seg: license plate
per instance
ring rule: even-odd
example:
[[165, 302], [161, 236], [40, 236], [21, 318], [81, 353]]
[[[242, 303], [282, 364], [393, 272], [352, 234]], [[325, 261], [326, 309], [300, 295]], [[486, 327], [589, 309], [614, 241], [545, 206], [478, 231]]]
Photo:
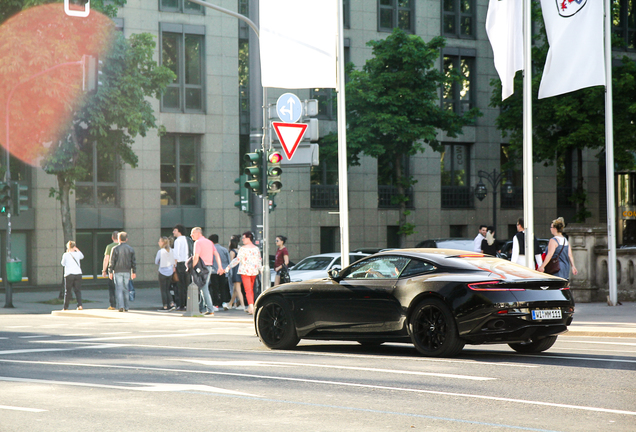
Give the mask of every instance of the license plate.
[[562, 314], [560, 309], [555, 309], [557, 310], [532, 310], [532, 320], [551, 319], [560, 319], [562, 318]]

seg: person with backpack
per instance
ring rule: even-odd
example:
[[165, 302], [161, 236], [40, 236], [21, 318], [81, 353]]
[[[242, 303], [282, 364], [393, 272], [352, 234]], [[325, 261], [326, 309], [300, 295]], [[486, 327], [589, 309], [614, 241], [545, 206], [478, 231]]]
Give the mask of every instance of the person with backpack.
[[184, 234], [187, 232], [182, 224], [177, 224], [172, 231], [175, 238], [174, 245], [174, 255], [176, 266], [176, 271], [178, 279], [177, 285], [177, 289], [175, 293], [176, 309], [178, 311], [185, 311], [187, 302], [187, 288], [190, 283], [190, 276], [186, 266], [186, 262], [193, 254], [194, 243], [191, 238]]

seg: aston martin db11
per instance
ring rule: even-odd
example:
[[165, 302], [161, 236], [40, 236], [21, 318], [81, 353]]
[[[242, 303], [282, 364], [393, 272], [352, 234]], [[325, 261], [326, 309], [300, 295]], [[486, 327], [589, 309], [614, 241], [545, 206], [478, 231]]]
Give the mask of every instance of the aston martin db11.
[[549, 349], [573, 321], [574, 303], [567, 280], [538, 272], [505, 260], [481, 254], [443, 249], [402, 249], [383, 252], [362, 259], [341, 270], [331, 270], [328, 278], [279, 285], [266, 290], [255, 303], [255, 327], [260, 340], [270, 349], [289, 349], [295, 347], [300, 339], [349, 340], [372, 346], [388, 342], [410, 342], [424, 356], [444, 357], [457, 355], [466, 344], [503, 343], [520, 353], [537, 353]]

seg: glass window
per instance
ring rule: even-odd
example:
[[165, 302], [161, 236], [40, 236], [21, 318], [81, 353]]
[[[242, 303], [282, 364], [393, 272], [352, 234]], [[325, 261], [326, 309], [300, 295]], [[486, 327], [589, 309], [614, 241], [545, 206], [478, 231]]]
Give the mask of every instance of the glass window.
[[169, 85], [162, 97], [162, 110], [169, 112], [203, 112], [205, 107], [204, 100], [204, 83], [205, 79], [204, 64], [204, 36], [200, 34], [191, 34], [163, 31], [161, 36], [161, 63], [172, 71], [176, 76], [175, 80]]
[[442, 102], [444, 108], [455, 112], [456, 114], [461, 115], [465, 113], [473, 107], [473, 93], [472, 84], [474, 80], [473, 74], [474, 68], [474, 58], [455, 55], [444, 55], [443, 60], [443, 72], [449, 80], [454, 77], [459, 78], [458, 80], [453, 80], [445, 83], [442, 89]]
[[350, 266], [346, 271], [343, 279], [397, 279], [402, 271], [410, 261], [408, 257], [392, 256], [382, 256], [380, 257], [374, 257], [361, 261]]
[[198, 4], [191, 2], [187, 0], [160, 0], [159, 5], [159, 11], [172, 12], [186, 13], [193, 14], [204, 14], [204, 7]]
[[474, 204], [473, 195], [470, 189], [470, 147], [465, 144], [445, 144], [444, 150], [441, 154], [440, 162], [442, 197], [442, 208], [472, 208]]
[[333, 259], [332, 257], [309, 257], [302, 260], [294, 266], [293, 270], [327, 270], [329, 265]]
[[117, 160], [111, 158], [105, 154], [101, 153], [95, 143], [85, 146], [82, 150], [82, 158], [85, 158], [86, 167], [90, 167], [86, 171], [76, 182], [76, 205], [87, 207], [112, 207], [117, 206], [118, 185], [117, 176]]
[[160, 165], [161, 195], [160, 200], [162, 206], [199, 206], [199, 174], [198, 155], [199, 149], [197, 136], [169, 134], [161, 137], [160, 146]]
[[414, 0], [378, 0], [378, 31], [383, 31], [390, 32], [397, 27], [407, 32], [411, 33], [415, 33], [414, 18]]
[[406, 267], [399, 277], [412, 276], [430, 272], [436, 269], [436, 267], [429, 263], [419, 260], [413, 259]]
[[612, 16], [614, 31], [613, 29], [615, 35], [622, 40], [624, 48], [632, 50], [636, 48], [636, 0], [613, 0], [613, 16]]
[[111, 236], [113, 231], [105, 231], [77, 230], [75, 239], [77, 246], [85, 257], [80, 262], [84, 279], [95, 279], [102, 278], [101, 272], [103, 263], [104, 253], [107, 245], [112, 242]]
[[444, 36], [463, 38], [474, 38], [475, 8], [475, 0], [442, 0], [442, 32]]

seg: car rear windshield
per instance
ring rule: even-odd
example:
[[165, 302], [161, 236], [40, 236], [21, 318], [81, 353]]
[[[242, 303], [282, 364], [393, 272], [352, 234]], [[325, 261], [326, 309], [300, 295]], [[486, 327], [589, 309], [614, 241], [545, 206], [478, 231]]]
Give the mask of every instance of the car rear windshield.
[[311, 257], [302, 260], [297, 264], [293, 267], [293, 270], [327, 270], [328, 266], [333, 259], [332, 257]]

